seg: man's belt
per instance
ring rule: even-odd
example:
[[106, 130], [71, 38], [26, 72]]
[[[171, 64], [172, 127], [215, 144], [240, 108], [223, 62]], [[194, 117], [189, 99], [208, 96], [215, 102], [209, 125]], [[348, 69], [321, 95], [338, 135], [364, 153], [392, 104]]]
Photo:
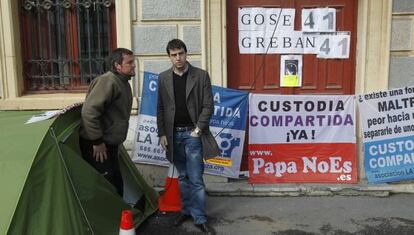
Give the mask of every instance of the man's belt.
[[194, 126], [188, 126], [186, 127], [174, 127], [175, 132], [179, 132], [192, 131], [194, 128]]

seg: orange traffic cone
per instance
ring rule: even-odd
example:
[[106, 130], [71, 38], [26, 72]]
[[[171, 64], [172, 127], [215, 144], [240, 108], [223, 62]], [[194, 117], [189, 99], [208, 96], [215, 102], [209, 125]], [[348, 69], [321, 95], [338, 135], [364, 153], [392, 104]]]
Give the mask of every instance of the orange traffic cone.
[[135, 230], [133, 222], [133, 215], [131, 210], [123, 210], [121, 216], [120, 228], [119, 235], [136, 235]]
[[165, 186], [165, 192], [159, 198], [158, 202], [159, 210], [162, 212], [172, 212], [181, 211], [181, 206], [180, 195], [178, 177], [178, 172], [176, 168], [173, 164], [170, 164], [168, 175]]

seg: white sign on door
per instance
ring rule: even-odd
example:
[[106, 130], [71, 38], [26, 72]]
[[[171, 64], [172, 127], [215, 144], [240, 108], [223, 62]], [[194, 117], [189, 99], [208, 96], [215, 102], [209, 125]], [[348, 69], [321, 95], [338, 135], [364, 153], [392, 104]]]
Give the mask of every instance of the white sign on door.
[[331, 59], [332, 58], [349, 58], [350, 46], [350, 35], [346, 33], [341, 33], [343, 34], [333, 35], [320, 35], [317, 39], [317, 44], [316, 42], [318, 52], [317, 53], [317, 58]]
[[336, 9], [334, 8], [315, 8], [313, 9], [302, 9], [302, 25], [302, 31], [305, 32], [335, 32], [336, 30]]
[[317, 58], [332, 59], [330, 58], [344, 59], [349, 58], [350, 46], [350, 32], [336, 32], [336, 8], [323, 8], [303, 9], [301, 17], [302, 31], [294, 31], [295, 9], [285, 8], [264, 8], [254, 7], [252, 8], [239, 8], [238, 22], [239, 50], [240, 54], [317, 54]]

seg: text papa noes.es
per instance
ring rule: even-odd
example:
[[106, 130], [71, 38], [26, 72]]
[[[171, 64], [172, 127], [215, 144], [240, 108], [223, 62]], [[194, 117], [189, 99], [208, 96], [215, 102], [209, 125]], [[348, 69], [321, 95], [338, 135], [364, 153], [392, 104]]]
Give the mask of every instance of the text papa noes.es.
[[[302, 173], [348, 173], [352, 172], [352, 162], [348, 161], [342, 161], [342, 157], [329, 157], [329, 161], [318, 161], [318, 157], [312, 157], [310, 158], [306, 157], [302, 157], [303, 166]], [[282, 177], [285, 173], [292, 174], [298, 172], [298, 168], [296, 162], [292, 161], [287, 162], [283, 161], [274, 162], [270, 161], [266, 161], [262, 158], [252, 158], [253, 162], [253, 174], [262, 174], [260, 173], [268, 174], [272, 174], [277, 177]]]

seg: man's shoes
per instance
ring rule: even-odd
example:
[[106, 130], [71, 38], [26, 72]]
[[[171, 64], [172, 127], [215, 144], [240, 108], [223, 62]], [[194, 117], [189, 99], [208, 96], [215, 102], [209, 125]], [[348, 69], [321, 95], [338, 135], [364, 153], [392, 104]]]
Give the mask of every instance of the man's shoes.
[[196, 227], [200, 229], [203, 233], [208, 234], [215, 234], [215, 231], [211, 228], [208, 227], [206, 223], [202, 223], [204, 224], [195, 224]]
[[190, 215], [180, 214], [176, 220], [174, 222], [174, 226], [177, 227], [181, 225], [182, 225], [183, 221], [184, 223], [185, 221], [190, 219], [191, 217]]

